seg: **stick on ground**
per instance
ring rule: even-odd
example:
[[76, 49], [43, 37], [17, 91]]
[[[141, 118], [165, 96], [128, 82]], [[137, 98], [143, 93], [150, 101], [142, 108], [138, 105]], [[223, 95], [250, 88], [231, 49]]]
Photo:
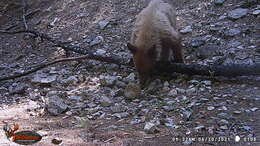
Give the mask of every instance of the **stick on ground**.
[[22, 20], [26, 31], [27, 29], [28, 31], [28, 27], [26, 19], [27, 3], [26, 0], [21, 0], [22, 2], [22, 7], [23, 13], [22, 11], [23, 15], [22, 13]]
[[51, 65], [62, 62], [75, 61], [86, 59], [88, 59], [89, 56], [88, 55], [84, 55], [86, 56], [74, 57], [66, 58], [58, 59], [54, 61], [41, 64], [37, 65], [38, 66], [30, 70], [23, 73], [13, 75], [2, 77], [1, 76], [0, 81], [8, 80], [17, 78], [28, 75], [37, 71]]

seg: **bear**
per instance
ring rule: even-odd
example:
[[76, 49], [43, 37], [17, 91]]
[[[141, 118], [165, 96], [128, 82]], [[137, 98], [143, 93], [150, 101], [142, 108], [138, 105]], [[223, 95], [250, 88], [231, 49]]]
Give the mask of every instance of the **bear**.
[[127, 47], [133, 55], [134, 64], [138, 73], [140, 86], [144, 86], [151, 79], [154, 68], [157, 61], [172, 61], [178, 63], [183, 63], [182, 49], [181, 44], [181, 37], [176, 27], [176, 11], [174, 7], [168, 3], [167, 3], [162, 0], [151, 0], [147, 7], [142, 10], [136, 17], [136, 21], [134, 25], [129, 43], [127, 43]]

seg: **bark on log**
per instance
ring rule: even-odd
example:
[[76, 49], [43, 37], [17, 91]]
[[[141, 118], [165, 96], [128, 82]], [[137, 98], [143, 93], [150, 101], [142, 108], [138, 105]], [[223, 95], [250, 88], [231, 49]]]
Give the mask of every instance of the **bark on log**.
[[255, 75], [260, 75], [260, 63], [256, 63], [251, 65], [243, 64], [238, 64], [218, 65], [211, 65], [213, 66], [208, 65], [190, 64], [172, 63], [158, 62], [156, 66], [156, 69], [161, 72], [170, 73], [176, 72], [190, 75], [194, 75], [211, 76], [222, 76], [229, 77]]

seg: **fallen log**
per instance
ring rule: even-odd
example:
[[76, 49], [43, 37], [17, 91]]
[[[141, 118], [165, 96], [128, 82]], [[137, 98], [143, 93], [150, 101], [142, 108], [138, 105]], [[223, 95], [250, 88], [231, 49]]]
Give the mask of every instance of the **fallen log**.
[[190, 64], [174, 63], [158, 62], [156, 65], [156, 69], [161, 72], [167, 73], [171, 73], [175, 72], [184, 74], [193, 75], [212, 76], [221, 76], [230, 77], [243, 76], [256, 75], [260, 75], [260, 63], [250, 64], [252, 65], [244, 64], [237, 64], [217, 65], [208, 65]]
[[[260, 63], [256, 63], [251, 65], [243, 64], [237, 64], [219, 65], [215, 65], [209, 66], [211, 65], [188, 64], [176, 63], [156, 62], [156, 74], [167, 73], [173, 73], [173, 72], [191, 75], [214, 76], [221, 76], [230, 77], [241, 76], [256, 75], [260, 75]], [[103, 62], [115, 64], [120, 65], [133, 66], [133, 64], [119, 56], [111, 54], [105, 56], [97, 55], [95, 51], [84, 48], [77, 46], [72, 45], [55, 39], [51, 37], [46, 34], [33, 30], [29, 30], [13, 31], [14, 32], [8, 31], [0, 30], [0, 33], [11, 34], [26, 33], [30, 33], [42, 38], [53, 43], [57, 46], [62, 48], [67, 51], [72, 51], [81, 54], [86, 55], [77, 58], [84, 59], [90, 59], [97, 60]], [[38, 65], [42, 67], [37, 69], [33, 69], [28, 71], [24, 74], [17, 75], [13, 75], [8, 77], [4, 77], [0, 78], [0, 81], [17, 78], [22, 76], [27, 75], [40, 69], [48, 66], [63, 61], [54, 61], [52, 62]], [[59, 59], [61, 60], [71, 61], [75, 59], [61, 59]]]

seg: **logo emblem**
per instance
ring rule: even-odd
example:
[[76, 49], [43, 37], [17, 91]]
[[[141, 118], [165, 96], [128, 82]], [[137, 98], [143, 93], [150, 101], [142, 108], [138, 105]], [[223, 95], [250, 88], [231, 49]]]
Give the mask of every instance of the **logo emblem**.
[[15, 132], [19, 129], [19, 125], [15, 124], [12, 126], [11, 126], [6, 123], [6, 124], [3, 128], [8, 139], [18, 144], [24, 145], [28, 145], [33, 144], [40, 141], [42, 138], [42, 136], [35, 132], [31, 131], [23, 131]]

